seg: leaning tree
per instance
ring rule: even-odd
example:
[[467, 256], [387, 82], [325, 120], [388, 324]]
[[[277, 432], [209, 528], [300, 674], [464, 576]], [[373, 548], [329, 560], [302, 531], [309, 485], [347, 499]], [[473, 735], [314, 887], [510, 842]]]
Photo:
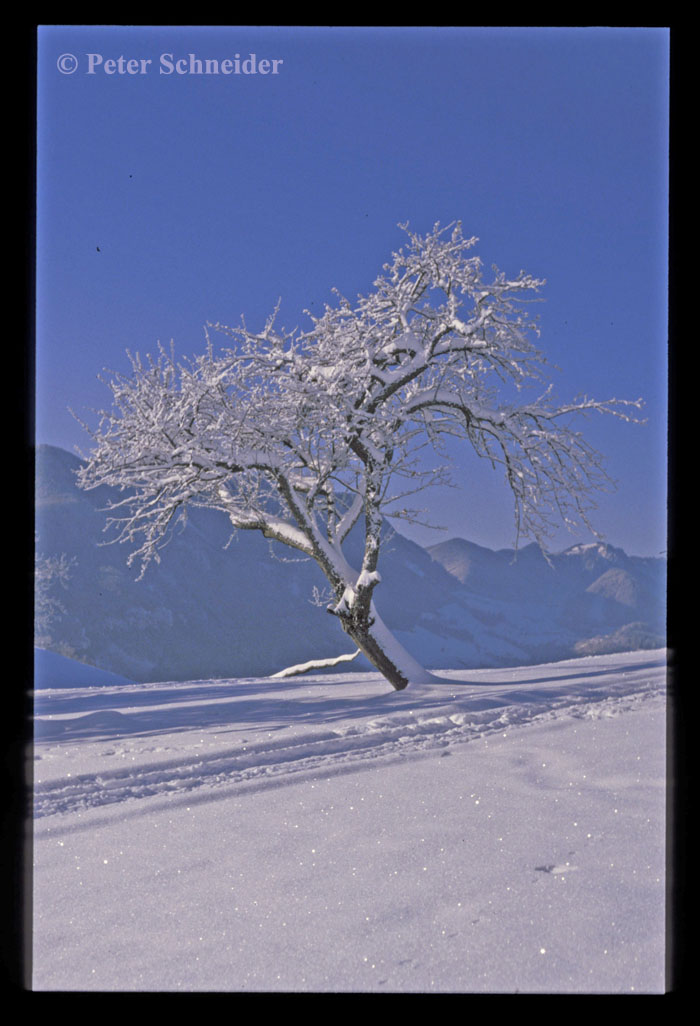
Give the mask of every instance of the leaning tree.
[[[172, 351], [159, 347], [155, 357], [130, 356], [131, 372], [109, 378], [113, 404], [90, 433], [96, 445], [77, 475], [81, 488], [115, 485], [125, 494], [111, 505], [109, 523], [118, 541], [133, 543], [129, 561], [140, 560], [142, 575], [189, 506], [202, 506], [225, 513], [235, 529], [256, 531], [315, 560], [330, 585], [328, 609], [356, 645], [396, 689], [433, 678], [394, 638], [378, 615], [373, 598], [380, 581], [379, 564], [384, 518], [417, 516], [407, 505], [409, 495], [446, 480], [446, 467], [426, 458], [426, 448], [442, 456], [447, 441], [459, 437], [503, 472], [513, 495], [517, 530], [543, 543], [555, 521], [590, 525], [591, 493], [608, 482], [598, 454], [571, 425], [575, 415], [600, 410], [631, 420], [628, 401], [581, 399], [559, 406], [542, 380], [545, 359], [532, 343], [537, 321], [524, 308], [544, 282], [522, 272], [512, 279], [494, 269], [488, 277], [458, 223], [418, 236], [403, 226], [409, 241], [385, 266], [371, 293], [352, 303], [340, 295], [304, 332], [279, 329], [276, 309], [261, 331], [210, 324], [203, 355], [177, 363]], [[350, 565], [343, 546], [355, 525], [365, 533], [361, 565]], [[212, 340], [214, 330], [227, 338], [216, 348]], [[540, 381], [530, 399], [524, 389]]]

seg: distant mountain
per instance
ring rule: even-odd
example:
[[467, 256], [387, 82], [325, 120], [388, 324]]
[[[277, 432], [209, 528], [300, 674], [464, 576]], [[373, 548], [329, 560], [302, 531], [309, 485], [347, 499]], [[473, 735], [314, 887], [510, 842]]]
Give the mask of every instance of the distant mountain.
[[[457, 538], [428, 547], [429, 554], [463, 585], [463, 598], [467, 604], [487, 597], [506, 606], [520, 606], [549, 626], [561, 637], [579, 635], [573, 649], [594, 636], [601, 651], [616, 651], [621, 637], [620, 630], [634, 623], [637, 636], [646, 638], [647, 644], [635, 647], [654, 647], [665, 644], [665, 612], [666, 562], [659, 558], [629, 556], [621, 549], [601, 542], [574, 545], [562, 552], [545, 555], [537, 545], [529, 545], [520, 550], [487, 550], [464, 539]], [[609, 648], [605, 642], [606, 636], [610, 638]]]
[[[135, 579], [139, 570], [127, 567], [125, 546], [104, 544], [105, 506], [117, 493], [105, 488], [83, 493], [74, 482], [79, 459], [64, 450], [44, 445], [37, 448], [36, 515], [37, 551], [43, 556], [64, 554], [74, 561], [66, 587], [55, 590], [64, 612], [48, 627], [43, 648], [136, 681], [179, 680], [267, 675], [293, 663], [334, 656], [353, 648], [334, 619], [312, 601], [314, 586], [323, 591], [326, 582], [313, 561], [295, 558], [290, 549], [268, 542], [255, 532], [240, 532], [233, 539], [227, 518], [210, 511], [195, 509], [162, 553], [162, 562], [149, 568], [142, 582]], [[621, 628], [632, 624], [647, 648], [664, 644], [665, 561], [640, 559], [608, 546], [576, 546], [547, 560], [537, 546], [494, 552], [460, 538], [425, 549], [389, 531], [382, 557], [382, 583], [375, 596], [380, 613], [405, 646], [427, 666], [460, 668], [522, 664], [573, 656], [582, 642], [619, 650]], [[360, 536], [349, 539], [349, 560], [360, 565]]]

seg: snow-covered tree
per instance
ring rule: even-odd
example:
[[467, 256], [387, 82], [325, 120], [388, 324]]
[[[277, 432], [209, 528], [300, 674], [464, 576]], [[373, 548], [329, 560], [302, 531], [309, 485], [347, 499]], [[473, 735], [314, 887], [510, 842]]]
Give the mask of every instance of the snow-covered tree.
[[50, 643], [49, 630], [54, 622], [66, 611], [56, 593], [56, 586], [66, 588], [73, 567], [76, 561], [63, 553], [57, 556], [45, 556], [35, 553], [34, 578], [34, 643], [40, 646]]
[[[589, 525], [590, 493], [608, 483], [598, 455], [572, 426], [573, 415], [599, 411], [629, 419], [630, 401], [581, 398], [561, 406], [554, 402], [550, 386], [541, 384], [545, 361], [531, 341], [537, 321], [524, 309], [544, 283], [522, 272], [511, 279], [495, 269], [487, 278], [479, 258], [469, 254], [475, 244], [456, 224], [418, 236], [403, 226], [409, 239], [375, 281], [373, 291], [352, 303], [340, 295], [304, 332], [277, 328], [277, 309], [260, 331], [211, 324], [203, 354], [177, 363], [172, 352], [160, 347], [154, 357], [130, 356], [131, 374], [114, 374], [109, 381], [114, 404], [91, 433], [96, 446], [78, 474], [81, 487], [117, 486], [125, 496], [113, 504], [108, 525], [117, 531], [114, 539], [135, 545], [129, 560], [140, 559], [143, 574], [190, 505], [220, 510], [237, 530], [254, 530], [315, 560], [331, 586], [328, 609], [360, 650], [396, 689], [432, 678], [387, 630], [375, 608], [383, 523], [389, 517], [417, 518], [407, 504], [408, 496], [447, 479], [447, 468], [426, 460], [427, 449], [442, 455], [446, 441], [459, 438], [503, 472], [513, 495], [517, 530], [543, 543], [555, 521]], [[365, 536], [361, 565], [350, 565], [343, 546], [357, 524]], [[539, 390], [527, 398], [526, 387], [539, 382]], [[228, 339], [215, 348], [213, 331]]]

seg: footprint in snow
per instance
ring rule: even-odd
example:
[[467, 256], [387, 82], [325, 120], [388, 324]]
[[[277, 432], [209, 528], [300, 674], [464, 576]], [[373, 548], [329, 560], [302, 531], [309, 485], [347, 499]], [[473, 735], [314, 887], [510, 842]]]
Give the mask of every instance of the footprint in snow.
[[534, 867], [535, 871], [558, 875], [564, 874], [570, 872], [576, 871], [579, 868], [569, 863], [565, 863], [563, 864], [552, 864], [542, 865]]

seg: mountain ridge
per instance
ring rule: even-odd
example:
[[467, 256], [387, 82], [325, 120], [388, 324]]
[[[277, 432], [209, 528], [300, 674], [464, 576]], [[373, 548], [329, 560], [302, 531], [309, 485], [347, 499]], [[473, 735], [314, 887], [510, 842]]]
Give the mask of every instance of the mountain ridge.
[[[138, 582], [135, 569], [127, 567], [124, 545], [105, 545], [105, 506], [118, 493], [105, 487], [83, 493], [74, 482], [80, 458], [60, 448], [43, 444], [36, 449], [36, 516], [37, 552], [44, 556], [65, 554], [73, 562], [69, 580], [54, 592], [64, 611], [46, 628], [40, 642], [46, 649], [139, 682], [267, 675], [293, 663], [337, 656], [351, 647], [335, 621], [312, 602], [314, 587], [323, 588], [325, 581], [314, 562], [289, 558], [289, 551], [250, 531], [233, 535], [226, 518], [209, 510], [191, 510], [185, 530], [177, 529], [158, 563]], [[491, 550], [464, 539], [449, 539], [426, 549], [389, 530], [382, 554], [382, 583], [375, 596], [380, 614], [402, 643], [425, 665], [435, 668], [465, 668], [523, 664], [567, 658], [589, 643], [599, 651], [618, 651], [629, 637], [642, 639], [641, 647], [663, 647], [665, 628], [665, 561], [655, 557], [631, 557], [613, 546], [578, 544], [546, 558], [535, 543], [518, 550]], [[348, 539], [349, 561], [359, 563], [361, 537]]]

